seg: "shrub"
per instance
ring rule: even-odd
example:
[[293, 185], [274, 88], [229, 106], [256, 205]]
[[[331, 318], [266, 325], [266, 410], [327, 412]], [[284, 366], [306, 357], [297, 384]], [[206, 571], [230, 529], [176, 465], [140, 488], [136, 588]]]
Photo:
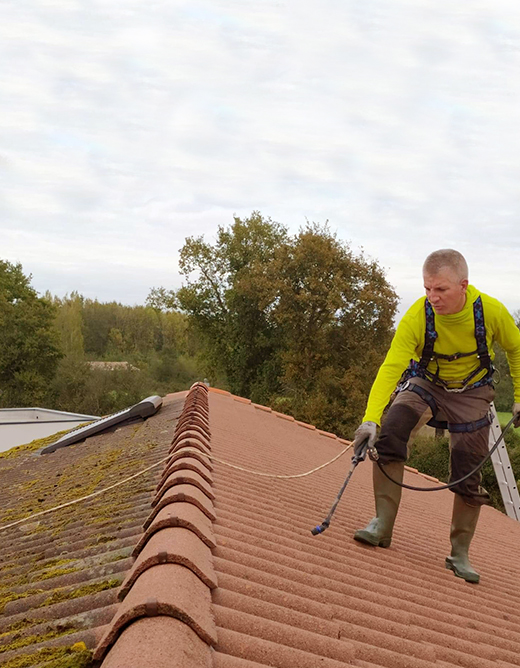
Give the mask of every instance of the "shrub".
[[[449, 477], [449, 439], [445, 437], [439, 440], [429, 436], [418, 436], [412, 444], [407, 464], [422, 472], [437, 478], [443, 482], [447, 482]], [[492, 462], [488, 461], [482, 469], [482, 485], [490, 495], [492, 505], [504, 513], [504, 508], [501, 494]], [[509, 430], [504, 438], [517, 484], [520, 485], [520, 433]]]

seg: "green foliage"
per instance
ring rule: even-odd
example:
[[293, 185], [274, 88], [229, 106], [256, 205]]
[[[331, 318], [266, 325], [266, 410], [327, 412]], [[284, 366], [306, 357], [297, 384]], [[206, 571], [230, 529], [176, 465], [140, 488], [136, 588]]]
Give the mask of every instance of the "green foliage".
[[[443, 482], [447, 482], [449, 477], [449, 441], [447, 437], [440, 439], [427, 436], [418, 436], [413, 442], [407, 464], [422, 472], [437, 478]], [[504, 513], [504, 508], [498, 482], [491, 461], [487, 461], [482, 470], [482, 485], [490, 495], [492, 505]], [[510, 429], [506, 434], [504, 438], [517, 484], [520, 487], [520, 435], [518, 431]]]
[[283, 347], [279, 354], [281, 360], [283, 395], [291, 401], [291, 412], [307, 421], [324, 425], [328, 430], [345, 434], [359, 421], [373, 379], [390, 343], [397, 299], [377, 263], [368, 261], [361, 255], [357, 256], [325, 226], [309, 225], [294, 238], [279, 249], [268, 273], [268, 284], [271, 288], [270, 307]]
[[77, 293], [73, 292], [70, 297], [66, 296], [61, 300], [57, 298], [52, 299], [57, 308], [57, 312], [55, 324], [60, 334], [61, 345], [61, 349], [65, 356], [77, 359], [84, 359], [84, 347], [83, 324], [82, 312], [83, 308], [83, 298]]
[[236, 218], [228, 229], [220, 227], [213, 247], [201, 238], [188, 238], [181, 252], [180, 267], [187, 283], [175, 293], [162, 292], [183, 309], [202, 344], [205, 369], [213, 384], [218, 376], [231, 391], [278, 409], [337, 433], [347, 434], [360, 418], [371, 384], [390, 342], [397, 298], [377, 263], [355, 254], [324, 225], [309, 224], [292, 238], [284, 227], [254, 212], [248, 219]]
[[47, 392], [48, 383], [52, 380], [61, 355], [58, 335], [53, 326], [55, 309], [49, 301], [39, 297], [30, 284], [31, 277], [24, 275], [21, 265], [0, 260], [0, 389], [0, 407], [19, 407], [37, 405], [43, 402]]
[[[246, 396], [252, 395], [256, 383], [265, 384], [267, 378], [278, 378], [279, 370], [273, 375], [270, 370], [274, 362], [274, 352], [280, 346], [275, 325], [270, 319], [269, 308], [263, 305], [265, 289], [264, 268], [272, 262], [277, 250], [287, 239], [287, 229], [255, 212], [244, 222], [236, 216], [230, 229], [219, 228], [215, 246], [205, 243], [202, 238], [188, 238], [180, 254], [180, 270], [187, 278], [186, 285], [176, 293], [177, 302], [190, 318], [190, 322], [204, 350], [203, 357], [207, 372], [211, 377], [224, 376], [234, 392]], [[198, 275], [191, 279], [193, 271]]]
[[[102, 415], [122, 409], [152, 394], [163, 394], [185, 389], [201, 376], [195, 356], [196, 344], [188, 332], [189, 325], [185, 315], [172, 311], [163, 311], [151, 306], [126, 306], [116, 303], [100, 303], [73, 293], [70, 297], [53, 300], [57, 309], [56, 326], [60, 333], [65, 356], [59, 363], [54, 379], [50, 384], [46, 405], [55, 409]], [[89, 360], [106, 362], [121, 361], [127, 362], [129, 366], [115, 369], [92, 367]]]
[[510, 409], [509, 411], [497, 411], [497, 417], [500, 425], [502, 429], [505, 427], [512, 417], [512, 413]]
[[430, 475], [444, 482], [448, 482], [449, 472], [449, 439], [446, 437], [439, 439], [429, 436], [422, 436], [418, 435], [411, 446], [407, 464], [423, 473]]
[[514, 391], [513, 382], [510, 373], [505, 353], [498, 343], [495, 347], [495, 357], [494, 364], [496, 369], [495, 378], [497, 382], [495, 386], [496, 393], [495, 400], [495, 406], [497, 411], [510, 412], [514, 401]]
[[178, 307], [177, 301], [174, 292], [166, 289], [162, 287], [158, 288], [154, 287], [151, 290], [146, 300], [146, 305], [151, 307], [158, 311], [172, 311]]

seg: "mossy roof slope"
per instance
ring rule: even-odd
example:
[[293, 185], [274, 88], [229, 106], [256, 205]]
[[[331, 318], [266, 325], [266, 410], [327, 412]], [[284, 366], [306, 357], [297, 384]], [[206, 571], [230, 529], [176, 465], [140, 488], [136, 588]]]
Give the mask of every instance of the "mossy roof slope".
[[[91, 649], [96, 646], [117, 606], [117, 590], [133, 561], [130, 555], [142, 532], [142, 525], [149, 512], [151, 493], [162, 471], [160, 465], [128, 483], [87, 501], [70, 506], [3, 531], [0, 536], [0, 665], [6, 668], [23, 668], [35, 665], [76, 667], [90, 664]], [[18, 448], [0, 459], [0, 526], [102, 489], [151, 465], [166, 455], [186, 394], [182, 392], [165, 397], [162, 410], [147, 420], [123, 426], [112, 432], [97, 435], [83, 442], [43, 456], [32, 448]]]

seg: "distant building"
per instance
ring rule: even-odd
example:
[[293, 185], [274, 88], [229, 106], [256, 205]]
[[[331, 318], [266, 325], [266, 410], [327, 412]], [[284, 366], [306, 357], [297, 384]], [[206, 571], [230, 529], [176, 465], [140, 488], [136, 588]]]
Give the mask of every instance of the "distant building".
[[110, 371], [117, 370], [124, 370], [139, 371], [141, 370], [128, 362], [124, 361], [106, 362], [108, 361], [88, 361], [89, 366], [93, 369], [98, 369]]

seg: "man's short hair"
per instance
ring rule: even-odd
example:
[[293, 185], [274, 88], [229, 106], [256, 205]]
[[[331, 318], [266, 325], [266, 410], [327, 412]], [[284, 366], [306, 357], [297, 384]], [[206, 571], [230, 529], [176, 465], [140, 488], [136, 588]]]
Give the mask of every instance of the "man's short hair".
[[460, 280], [468, 279], [468, 266], [466, 260], [460, 252], [452, 249], [441, 249], [431, 253], [426, 259], [423, 266], [423, 273], [430, 276], [436, 275], [444, 268], [452, 269]]

